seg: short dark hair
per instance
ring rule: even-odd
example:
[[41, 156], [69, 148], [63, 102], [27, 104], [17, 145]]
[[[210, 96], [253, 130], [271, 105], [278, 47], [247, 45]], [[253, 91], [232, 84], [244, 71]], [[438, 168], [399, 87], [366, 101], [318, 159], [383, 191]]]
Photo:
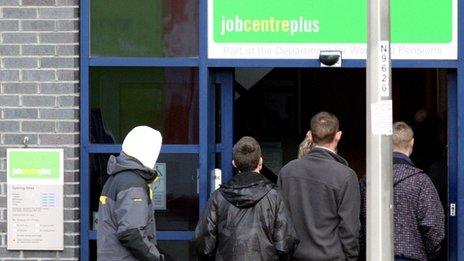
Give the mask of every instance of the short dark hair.
[[313, 116], [311, 120], [311, 131], [314, 143], [319, 145], [323, 145], [332, 142], [336, 134], [339, 130], [339, 122], [338, 118], [334, 115], [328, 112], [322, 111]]
[[258, 166], [261, 155], [261, 150], [260, 146], [257, 141], [253, 138], [248, 136], [244, 136], [234, 145], [233, 150], [233, 158], [235, 165], [238, 170], [242, 172], [251, 171], [255, 170]]
[[407, 123], [401, 121], [399, 122], [395, 122], [393, 126], [393, 135], [392, 139], [394, 148], [401, 149], [405, 149], [409, 147], [411, 141], [414, 137], [414, 133], [412, 129]]

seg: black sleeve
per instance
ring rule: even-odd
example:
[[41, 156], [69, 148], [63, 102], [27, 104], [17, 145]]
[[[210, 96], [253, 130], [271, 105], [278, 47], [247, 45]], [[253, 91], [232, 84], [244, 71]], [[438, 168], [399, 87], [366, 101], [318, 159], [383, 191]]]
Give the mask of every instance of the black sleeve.
[[130, 229], [117, 234], [117, 237], [121, 244], [129, 250], [137, 260], [144, 261], [163, 261], [164, 259], [163, 255], [160, 254], [156, 248], [150, 252], [150, 248], [144, 242], [139, 229], [133, 228], [135, 229]]
[[338, 232], [346, 259], [347, 260], [357, 260], [359, 251], [359, 245], [360, 211], [360, 194], [357, 176], [353, 172], [345, 181], [340, 191], [338, 215], [340, 219], [339, 230]]
[[217, 239], [218, 212], [218, 207], [216, 197], [218, 192], [216, 191], [210, 198], [204, 211], [204, 212], [199, 221], [196, 228], [195, 233], [194, 243], [196, 252], [200, 260], [213, 260], [214, 255], [215, 255]]
[[290, 260], [299, 242], [297, 238], [295, 229], [291, 220], [290, 214], [285, 204], [283, 199], [279, 193], [277, 193], [276, 210], [275, 216], [274, 231], [273, 239], [275, 248], [278, 254], [280, 260]]

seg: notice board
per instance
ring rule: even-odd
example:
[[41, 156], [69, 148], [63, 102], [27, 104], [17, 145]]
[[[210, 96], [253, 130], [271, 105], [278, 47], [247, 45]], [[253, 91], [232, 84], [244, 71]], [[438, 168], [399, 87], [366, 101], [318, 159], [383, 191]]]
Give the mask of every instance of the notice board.
[[7, 250], [63, 250], [64, 237], [63, 208], [63, 188], [64, 182], [63, 149], [26, 149], [7, 149], [7, 233], [8, 237], [7, 246]]

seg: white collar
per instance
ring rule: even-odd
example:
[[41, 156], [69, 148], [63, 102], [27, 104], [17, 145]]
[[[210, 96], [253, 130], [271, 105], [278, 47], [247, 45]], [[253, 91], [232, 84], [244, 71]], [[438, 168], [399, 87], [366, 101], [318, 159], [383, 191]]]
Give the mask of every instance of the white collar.
[[331, 152], [335, 154], [337, 154], [335, 151], [329, 148], [323, 146], [315, 145], [315, 148], [319, 148], [330, 151]]

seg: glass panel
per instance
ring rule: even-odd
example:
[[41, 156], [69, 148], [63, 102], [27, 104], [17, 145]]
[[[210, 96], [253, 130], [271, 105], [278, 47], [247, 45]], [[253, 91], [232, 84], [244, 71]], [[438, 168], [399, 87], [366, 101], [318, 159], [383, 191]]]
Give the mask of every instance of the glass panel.
[[156, 210], [156, 220], [157, 230], [163, 231], [176, 230], [194, 230], [198, 221], [199, 205], [199, 199], [198, 195], [199, 191], [198, 181], [197, 177], [199, 165], [199, 159], [197, 154], [162, 154], [157, 162], [166, 164], [166, 210]]
[[91, 68], [90, 101], [91, 108], [90, 113], [90, 143], [122, 143], [126, 134], [134, 127], [140, 125], [152, 126], [163, 134], [163, 144], [198, 144], [198, 69], [190, 68]]
[[164, 241], [160, 240], [156, 243], [158, 243], [158, 247], [163, 254], [165, 255], [165, 259], [168, 261], [180, 261], [195, 260], [194, 257], [194, 250], [191, 242], [187, 241]]
[[128, 0], [113, 0], [109, 2], [105, 0], [91, 0], [91, 56], [134, 57], [189, 57], [198, 56], [198, 20], [199, 16], [198, 7], [198, 0], [139, 0], [135, 3]]
[[[194, 230], [198, 219], [199, 208], [198, 199], [198, 185], [197, 181], [198, 163], [198, 154], [161, 154], [158, 160], [158, 166], [162, 176], [154, 186], [158, 188], [155, 192], [154, 197], [155, 207], [158, 209], [155, 211], [157, 230], [161, 231], [178, 230]], [[98, 215], [98, 200], [103, 186], [108, 176], [106, 173], [106, 167], [108, 159], [111, 154], [90, 154], [90, 175], [91, 179], [90, 190], [91, 219], [93, 222], [92, 228], [95, 229], [96, 219]]]

